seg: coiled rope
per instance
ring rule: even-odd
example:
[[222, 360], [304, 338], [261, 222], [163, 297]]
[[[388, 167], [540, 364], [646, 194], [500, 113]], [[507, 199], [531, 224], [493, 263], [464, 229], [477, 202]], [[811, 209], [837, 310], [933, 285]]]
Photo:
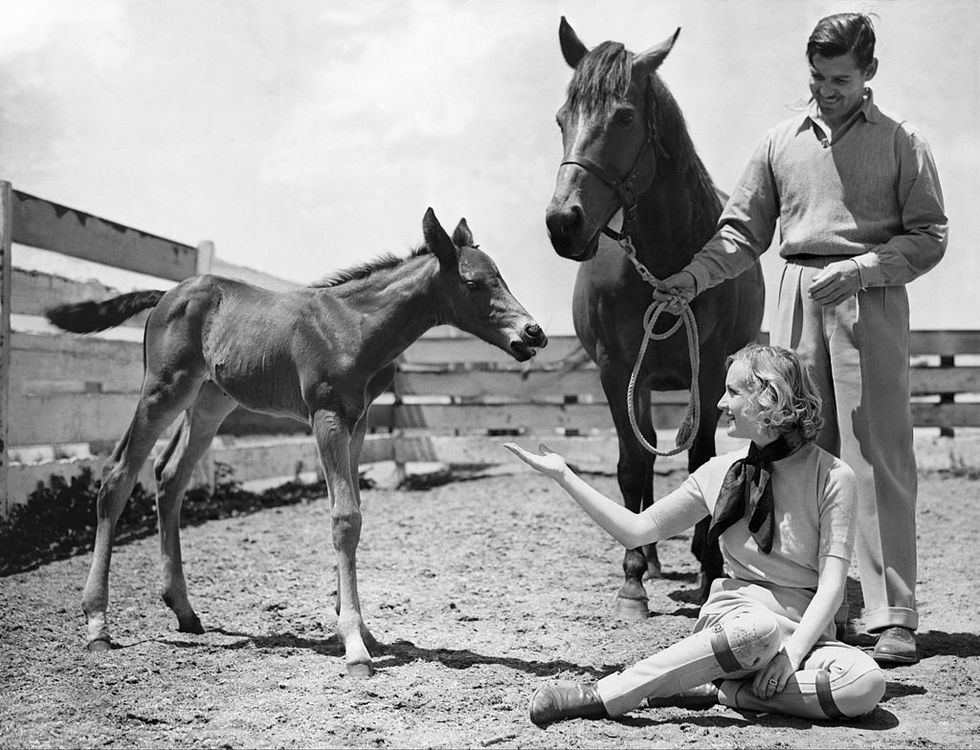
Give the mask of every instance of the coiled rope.
[[[630, 378], [627, 391], [629, 420], [637, 440], [648, 452], [661, 457], [672, 456], [687, 450], [692, 446], [699, 427], [701, 417], [699, 383], [700, 358], [699, 349], [699, 338], [696, 320], [688, 302], [686, 300], [677, 320], [666, 332], [654, 333], [654, 327], [661, 314], [667, 311], [668, 302], [652, 302], [643, 316], [644, 336]], [[635, 389], [643, 359], [650, 341], [664, 340], [673, 335], [683, 325], [686, 329], [691, 370], [691, 380], [690, 397], [684, 420], [678, 431], [674, 450], [660, 451], [642, 435], [635, 415]], [[654, 288], [658, 287], [659, 281], [636, 257], [635, 249], [627, 234], [623, 233], [616, 237], [641, 277]]]

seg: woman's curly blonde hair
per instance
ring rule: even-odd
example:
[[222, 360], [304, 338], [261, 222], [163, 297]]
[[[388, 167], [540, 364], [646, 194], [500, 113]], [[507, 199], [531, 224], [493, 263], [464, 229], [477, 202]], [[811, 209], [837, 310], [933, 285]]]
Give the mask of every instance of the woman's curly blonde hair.
[[821, 414], [821, 399], [807, 367], [797, 352], [781, 347], [750, 344], [728, 358], [728, 365], [738, 362], [744, 365], [749, 377], [748, 385], [759, 402], [761, 426], [781, 435], [795, 432], [807, 442], [815, 439], [823, 425]]

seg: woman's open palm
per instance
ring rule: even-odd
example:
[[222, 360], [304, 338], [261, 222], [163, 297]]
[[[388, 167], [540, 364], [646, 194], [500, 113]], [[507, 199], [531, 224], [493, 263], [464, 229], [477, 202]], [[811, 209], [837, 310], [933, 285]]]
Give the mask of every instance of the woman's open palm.
[[540, 443], [538, 449], [541, 453], [533, 453], [512, 442], [506, 442], [503, 446], [536, 470], [556, 480], [560, 479], [568, 468], [564, 457], [548, 448], [544, 443]]

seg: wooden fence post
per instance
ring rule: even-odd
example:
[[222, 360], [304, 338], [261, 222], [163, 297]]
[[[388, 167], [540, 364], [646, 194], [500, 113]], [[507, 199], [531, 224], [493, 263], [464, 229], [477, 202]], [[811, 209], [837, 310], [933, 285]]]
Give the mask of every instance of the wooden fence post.
[[0, 181], [0, 497], [2, 501], [3, 518], [7, 517], [11, 509], [8, 494], [8, 464], [7, 443], [8, 433], [10, 356], [11, 338], [10, 330], [11, 288], [11, 260], [13, 225], [12, 191], [10, 182]]

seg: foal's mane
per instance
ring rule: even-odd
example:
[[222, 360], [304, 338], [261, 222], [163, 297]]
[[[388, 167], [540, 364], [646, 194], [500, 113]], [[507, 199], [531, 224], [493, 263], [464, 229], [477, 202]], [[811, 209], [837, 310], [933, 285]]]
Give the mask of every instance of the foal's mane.
[[426, 245], [421, 245], [411, 251], [407, 257], [398, 257], [391, 253], [384, 253], [369, 261], [335, 272], [310, 286], [314, 288], [326, 288], [335, 287], [353, 281], [365, 279], [376, 272], [398, 267], [408, 259], [432, 253]]
[[[661, 163], [660, 171], [670, 164], [681, 180], [685, 181], [690, 191], [697, 217], [708, 217], [705, 223], [713, 228], [720, 204], [713, 182], [696, 151], [677, 101], [659, 75], [654, 72], [650, 77], [645, 93], [649, 131], [653, 136]], [[605, 40], [587, 53], [576, 68], [567, 90], [568, 104], [573, 110], [580, 108], [589, 114], [606, 114], [611, 107], [627, 98], [632, 81], [632, 63], [635, 56], [620, 43]]]

